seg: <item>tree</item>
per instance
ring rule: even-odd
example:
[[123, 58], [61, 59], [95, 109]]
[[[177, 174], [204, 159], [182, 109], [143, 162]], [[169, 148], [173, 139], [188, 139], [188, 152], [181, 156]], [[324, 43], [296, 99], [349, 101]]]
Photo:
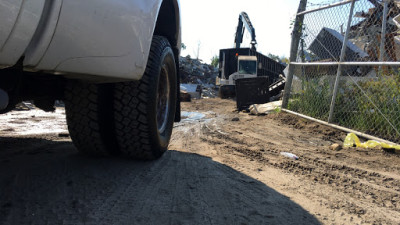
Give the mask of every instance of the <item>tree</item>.
[[268, 53], [268, 55], [267, 56], [272, 59], [276, 61], [276, 62], [280, 62], [280, 57], [277, 55], [273, 55], [275, 54]]
[[277, 62], [282, 63], [289, 64], [289, 59], [284, 56], [280, 56], [269, 53], [267, 56], [272, 59], [276, 61]]
[[183, 43], [181, 43], [181, 48], [182, 50], [186, 50], [186, 45]]
[[211, 65], [214, 67], [218, 67], [219, 63], [219, 57], [216, 55], [212, 57], [211, 61]]

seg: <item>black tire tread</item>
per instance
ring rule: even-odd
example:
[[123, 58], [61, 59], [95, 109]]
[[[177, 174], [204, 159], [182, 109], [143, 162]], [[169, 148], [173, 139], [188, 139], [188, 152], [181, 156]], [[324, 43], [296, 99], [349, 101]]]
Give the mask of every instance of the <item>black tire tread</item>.
[[65, 101], [66, 115], [69, 132], [74, 144], [79, 151], [85, 154], [93, 156], [108, 156], [113, 152], [110, 145], [111, 140], [115, 138], [111, 128], [104, 126], [110, 118], [107, 118], [107, 110], [104, 109], [106, 104], [104, 97], [106, 91], [101, 85], [95, 84], [91, 84], [80, 82], [71, 82], [66, 86], [65, 95]]
[[152, 133], [147, 112], [150, 101], [154, 101], [149, 94], [150, 85], [155, 83], [154, 79], [158, 79], [154, 74], [158, 73], [157, 68], [159, 62], [157, 60], [165, 48], [171, 46], [166, 38], [158, 36], [154, 36], [146, 70], [141, 80], [132, 82], [119, 83], [115, 85], [114, 96], [114, 108], [115, 130], [118, 144], [122, 153], [136, 159], [145, 160], [150, 160], [158, 158], [165, 152], [167, 148], [160, 148], [154, 145], [152, 138]]

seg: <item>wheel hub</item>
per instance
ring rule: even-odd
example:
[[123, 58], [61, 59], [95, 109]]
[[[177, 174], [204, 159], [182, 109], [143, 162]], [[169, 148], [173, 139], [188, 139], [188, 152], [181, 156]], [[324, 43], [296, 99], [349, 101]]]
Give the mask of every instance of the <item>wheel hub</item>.
[[158, 85], [157, 100], [157, 124], [159, 133], [163, 133], [165, 130], [167, 125], [168, 119], [168, 114], [170, 106], [170, 88], [167, 65], [164, 64], [161, 69], [160, 74]]

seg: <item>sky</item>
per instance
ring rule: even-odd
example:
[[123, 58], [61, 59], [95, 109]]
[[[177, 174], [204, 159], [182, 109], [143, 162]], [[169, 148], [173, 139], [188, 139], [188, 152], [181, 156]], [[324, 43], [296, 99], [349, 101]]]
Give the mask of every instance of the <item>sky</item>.
[[[182, 41], [186, 46], [186, 50], [181, 51], [181, 56], [191, 55], [192, 58], [196, 58], [197, 54], [205, 63], [209, 63], [212, 57], [219, 54], [219, 49], [230, 48], [234, 47], [234, 39], [239, 16], [242, 11], [247, 13], [255, 29], [257, 44], [258, 42], [257, 50], [266, 55], [270, 53], [275, 55], [288, 57], [290, 49], [291, 27], [291, 22], [294, 18], [298, 8], [300, 0], [200, 0], [180, 0], [181, 8]], [[249, 47], [251, 38], [246, 31], [242, 47]]]

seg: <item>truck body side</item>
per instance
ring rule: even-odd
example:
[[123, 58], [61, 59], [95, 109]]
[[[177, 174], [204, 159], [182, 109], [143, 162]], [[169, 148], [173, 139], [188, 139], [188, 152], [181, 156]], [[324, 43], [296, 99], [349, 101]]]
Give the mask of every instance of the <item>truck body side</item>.
[[[61, 74], [80, 79], [84, 78], [101, 80], [137, 80], [141, 78], [147, 64], [152, 36], [157, 32], [167, 36], [175, 51], [179, 54], [180, 44], [179, 1], [173, 0], [87, 0], [83, 1], [77, 0], [39, 0], [35, 1], [19, 0], [2, 0], [0, 4], [0, 68], [15, 66], [20, 59], [24, 70], [34, 72], [43, 71], [49, 74]], [[157, 19], [163, 16], [162, 21]], [[156, 26], [164, 22], [162, 26]]]

